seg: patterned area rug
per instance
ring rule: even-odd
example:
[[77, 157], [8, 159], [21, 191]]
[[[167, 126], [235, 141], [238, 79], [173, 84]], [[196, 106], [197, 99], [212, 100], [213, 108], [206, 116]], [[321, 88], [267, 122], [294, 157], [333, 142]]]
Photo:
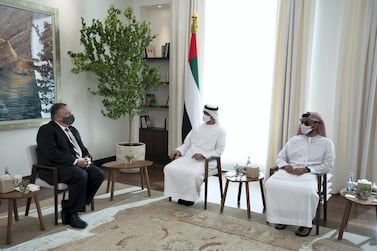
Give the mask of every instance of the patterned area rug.
[[[348, 233], [344, 233], [342, 242], [337, 240], [338, 231], [322, 227], [318, 236], [314, 235], [315, 228], [309, 237], [304, 238], [296, 237], [294, 233], [297, 228], [291, 227], [280, 231], [265, 223], [265, 215], [253, 212], [250, 221], [247, 217], [245, 210], [229, 207], [225, 207], [223, 214], [219, 213], [220, 205], [209, 203], [207, 211], [203, 209], [203, 202], [201, 201], [190, 207], [179, 205], [175, 202], [169, 202], [160, 191], [152, 191], [152, 197], [148, 196], [147, 192], [138, 187], [121, 184], [116, 184], [116, 191], [113, 202], [109, 200], [109, 194], [105, 192], [105, 185], [104, 183], [95, 199], [95, 211], [88, 210], [82, 217], [88, 223], [88, 227], [83, 230], [74, 229], [68, 226], [60, 224], [56, 226], [53, 223], [53, 214], [52, 199], [41, 201], [46, 228], [46, 231], [40, 231], [36, 211], [32, 210], [29, 217], [23, 217], [22, 207], [19, 211], [20, 215], [20, 221], [14, 223], [12, 245], [5, 245], [0, 243], [0, 249], [12, 251], [13, 250], [33, 251], [40, 250], [128, 250], [157, 251], [161, 250], [180, 251], [192, 250], [205, 251], [215, 250], [219, 251], [226, 250], [298, 250], [302, 251], [317, 250], [340, 250], [344, 251], [355, 250], [377, 250], [377, 241], [371, 238]], [[5, 242], [6, 214], [2, 214], [0, 224], [0, 242]]]
[[212, 204], [205, 212], [202, 203], [196, 204], [193, 208], [180, 205], [165, 199], [141, 206], [124, 209], [115, 215], [115, 219], [92, 230], [92, 236], [60, 246], [56, 250], [175, 250], [179, 251], [190, 250], [208, 251], [213, 250], [292, 250], [363, 250], [359, 244], [377, 246], [374, 240], [365, 240], [361, 243], [353, 243], [347, 240], [337, 241], [337, 231], [324, 228], [320, 228], [321, 232], [319, 236], [314, 235], [304, 238], [296, 237], [294, 233], [295, 229], [288, 228], [283, 231], [275, 230], [273, 226], [266, 224], [264, 215], [252, 213], [252, 219], [248, 220], [244, 210], [226, 208], [223, 214], [219, 214], [219, 205]]

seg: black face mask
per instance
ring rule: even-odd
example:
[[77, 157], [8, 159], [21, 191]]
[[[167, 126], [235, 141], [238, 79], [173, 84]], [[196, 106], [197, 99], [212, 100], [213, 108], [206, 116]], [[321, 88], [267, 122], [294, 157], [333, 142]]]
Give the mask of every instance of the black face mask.
[[73, 114], [67, 117], [63, 117], [62, 122], [67, 125], [69, 125], [73, 124], [73, 123], [75, 119]]

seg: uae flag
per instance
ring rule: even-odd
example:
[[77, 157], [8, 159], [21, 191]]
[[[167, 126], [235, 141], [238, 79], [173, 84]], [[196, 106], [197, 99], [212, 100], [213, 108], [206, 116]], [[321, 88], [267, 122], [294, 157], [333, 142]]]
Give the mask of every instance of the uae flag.
[[191, 38], [190, 43], [188, 60], [184, 93], [184, 109], [182, 129], [182, 141], [185, 138], [192, 128], [200, 124], [201, 118], [201, 101], [199, 80], [198, 63], [197, 46], [196, 42], [197, 22], [197, 16], [194, 12], [192, 15]]

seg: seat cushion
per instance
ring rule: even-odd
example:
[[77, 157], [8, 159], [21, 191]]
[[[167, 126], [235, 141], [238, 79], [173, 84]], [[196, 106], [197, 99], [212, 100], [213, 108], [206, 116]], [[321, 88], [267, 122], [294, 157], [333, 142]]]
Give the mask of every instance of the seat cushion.
[[[49, 184], [45, 181], [39, 178], [37, 178], [35, 184], [41, 186], [39, 187], [43, 187], [53, 189], [54, 187], [54, 186]], [[64, 183], [58, 183], [58, 189], [59, 191], [68, 190], [68, 185]]]

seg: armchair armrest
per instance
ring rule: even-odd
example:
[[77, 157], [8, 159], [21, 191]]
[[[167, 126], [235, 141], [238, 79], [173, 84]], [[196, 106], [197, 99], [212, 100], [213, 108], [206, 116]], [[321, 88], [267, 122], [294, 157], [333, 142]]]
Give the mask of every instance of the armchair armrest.
[[31, 183], [35, 183], [37, 177], [37, 173], [38, 169], [43, 169], [52, 171], [53, 175], [53, 182], [54, 188], [56, 185], [56, 190], [58, 187], [58, 171], [57, 167], [53, 166], [50, 166], [38, 164], [33, 164], [32, 169], [32, 173], [30, 177], [30, 181]]

